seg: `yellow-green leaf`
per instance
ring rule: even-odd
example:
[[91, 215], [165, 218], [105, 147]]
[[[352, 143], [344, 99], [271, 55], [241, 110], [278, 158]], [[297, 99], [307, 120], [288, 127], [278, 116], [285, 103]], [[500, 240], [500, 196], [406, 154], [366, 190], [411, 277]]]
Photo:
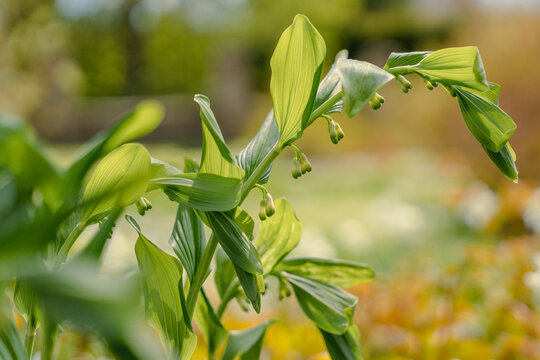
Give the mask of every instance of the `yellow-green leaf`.
[[274, 110], [274, 116], [280, 132], [280, 144], [287, 144], [299, 138], [309, 120], [319, 83], [324, 59], [326, 54], [326, 46], [323, 38], [305, 15], [297, 15], [292, 24], [282, 34], [271, 59], [272, 74], [270, 88]]

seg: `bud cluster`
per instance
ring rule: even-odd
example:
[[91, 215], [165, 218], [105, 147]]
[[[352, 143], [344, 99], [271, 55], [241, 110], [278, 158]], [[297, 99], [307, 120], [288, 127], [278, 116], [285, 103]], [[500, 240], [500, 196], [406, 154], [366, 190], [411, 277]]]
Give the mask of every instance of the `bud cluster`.
[[293, 178], [297, 179], [304, 174], [311, 171], [312, 167], [310, 162], [307, 158], [305, 154], [300, 151], [296, 146], [292, 145], [291, 146], [295, 152], [295, 156], [293, 159], [293, 167], [292, 174]]
[[406, 79], [403, 75], [397, 75], [396, 79], [400, 84], [401, 88], [404, 93], [408, 93], [411, 88], [412, 90], [412, 85], [410, 81]]
[[370, 106], [375, 110], [379, 109], [384, 102], [385, 100], [382, 96], [377, 93], [376, 93], [370, 98], [369, 102]]
[[275, 213], [275, 207], [272, 196], [271, 196], [263, 186], [259, 185], [256, 186], [259, 187], [263, 193], [263, 197], [260, 203], [260, 207], [259, 216], [260, 220], [262, 221], [266, 220], [267, 217], [272, 217]]
[[327, 120], [328, 124], [328, 129], [331, 141], [335, 144], [339, 143], [340, 140], [344, 137], [344, 133], [339, 124], [335, 121], [329, 116], [327, 115], [323, 115], [323, 117]]
[[439, 85], [435, 82], [432, 82], [427, 79], [424, 78], [424, 82], [428, 90], [430, 90], [430, 91], [437, 87]]
[[144, 197], [141, 197], [138, 201], [137, 199], [136, 205], [138, 212], [141, 216], [144, 216], [146, 211], [152, 209], [152, 205], [150, 201]]

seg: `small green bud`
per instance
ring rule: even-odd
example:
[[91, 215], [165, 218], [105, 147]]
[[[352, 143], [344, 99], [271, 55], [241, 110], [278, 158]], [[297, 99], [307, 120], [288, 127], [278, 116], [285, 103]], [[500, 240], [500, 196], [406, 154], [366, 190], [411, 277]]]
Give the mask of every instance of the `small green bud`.
[[309, 161], [305, 155], [304, 154], [300, 160], [301, 168], [302, 175], [303, 174], [307, 173], [305, 172], [310, 172], [312, 169], [311, 163]]
[[450, 85], [448, 86], [443, 84], [444, 89], [453, 97], [456, 97], [457, 95], [456, 91], [455, 90], [452, 85]]
[[279, 284], [279, 299], [281, 300], [284, 298], [291, 296], [291, 291], [288, 287], [286, 283], [284, 281], [280, 281]]
[[339, 136], [338, 136], [336, 124], [338, 124], [333, 120], [329, 122], [328, 127], [329, 132], [332, 143], [337, 144], [339, 141]]
[[338, 135], [338, 139], [340, 140], [344, 137], [344, 133], [342, 129], [339, 124], [339, 123], [336, 122], [336, 130]]
[[434, 83], [426, 79], [424, 79], [424, 82], [428, 90], [432, 91], [436, 86], [437, 88], [437, 83]]
[[267, 217], [270, 217], [275, 214], [275, 206], [272, 197], [268, 192], [266, 195], [266, 197], [265, 212]]
[[410, 81], [409, 81], [402, 75], [398, 75], [396, 78], [400, 84], [401, 88], [404, 93], [408, 93], [411, 88], [412, 90], [412, 85]]
[[266, 214], [267, 200], [266, 198], [263, 198], [260, 203], [259, 217], [261, 221], [262, 221], [266, 220], [267, 216]]
[[138, 212], [141, 216], [144, 216], [146, 211], [150, 210], [152, 207], [152, 205], [149, 200], [144, 197], [141, 197], [136, 203], [136, 205]]
[[302, 175], [301, 165], [297, 158], [294, 158], [293, 161], [293, 166], [292, 175], [294, 179], [296, 179]]
[[369, 101], [369, 105], [371, 106], [373, 110], [377, 110], [381, 107], [381, 103], [373, 96], [374, 97], [371, 97]]

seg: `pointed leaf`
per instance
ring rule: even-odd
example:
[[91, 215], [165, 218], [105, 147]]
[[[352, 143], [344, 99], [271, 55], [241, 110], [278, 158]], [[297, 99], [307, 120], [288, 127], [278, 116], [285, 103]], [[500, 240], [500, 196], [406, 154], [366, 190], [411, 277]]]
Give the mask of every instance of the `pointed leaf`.
[[[255, 136], [237, 156], [238, 164], [245, 172], [245, 178], [247, 179], [252, 174], [259, 164], [261, 164], [267, 155], [273, 150], [274, 146], [278, 143], [280, 135], [276, 122], [275, 122], [273, 110], [271, 110], [267, 115], [259, 130]], [[258, 181], [258, 183], [263, 184], [267, 182], [271, 171], [271, 167], [270, 165]]]
[[462, 114], [468, 128], [475, 138], [485, 147], [493, 152], [500, 152], [516, 129], [516, 125], [508, 115], [495, 104], [487, 100], [460, 87], [456, 87], [455, 89]]
[[179, 204], [178, 207], [173, 231], [169, 240], [177, 256], [180, 260], [186, 271], [190, 280], [192, 280], [198, 265], [200, 263], [205, 245], [205, 237], [203, 225], [201, 221], [197, 216], [194, 210], [188, 207], [184, 204]]
[[151, 158], [147, 150], [141, 144], [124, 144], [110, 153], [100, 161], [86, 186], [83, 196], [83, 202], [87, 203], [83, 210], [83, 223], [93, 223], [100, 220], [114, 207], [124, 207], [138, 200], [146, 191], [150, 179], [151, 171]]
[[167, 254], [157, 247], [144, 236], [133, 219], [128, 218], [139, 234], [135, 247], [135, 251], [140, 271], [142, 276], [147, 316], [151, 318], [154, 324], [160, 332], [164, 343], [167, 344], [175, 358], [190, 357], [194, 349], [192, 344], [194, 335], [187, 329], [183, 319], [183, 309], [182, 302], [186, 299], [181, 299], [179, 289], [182, 285], [182, 266], [177, 259]]
[[358, 327], [352, 323], [344, 334], [340, 335], [329, 333], [321, 329], [319, 329], [322, 334], [329, 354], [333, 360], [362, 360], [364, 359], [359, 341]]
[[203, 95], [196, 95], [195, 100], [199, 105], [201, 109], [200, 114], [202, 122], [203, 142], [203, 148], [200, 168], [199, 172], [204, 173], [209, 173], [227, 177], [242, 179], [244, 175], [244, 170], [235, 165], [235, 161], [229, 149], [225, 143], [223, 137], [211, 108], [209, 99]]
[[302, 228], [302, 225], [297, 218], [291, 205], [284, 199], [284, 198], [280, 198], [275, 201], [276, 213], [262, 223], [254, 241], [254, 244], [258, 251], [263, 265], [265, 274], [269, 273], [286, 255], [296, 247], [300, 240]]
[[357, 301], [356, 297], [334, 286], [314, 280], [313, 280], [285, 272], [280, 273], [290, 282], [293, 287], [296, 297], [305, 314], [320, 328], [328, 332], [335, 334], [343, 334], [351, 323]]
[[236, 276], [235, 270], [234, 266], [232, 262], [221, 248], [218, 248], [216, 255], [216, 269], [214, 274], [214, 278], [215, 284], [221, 299], [223, 298], [232, 282], [233, 282]]
[[258, 274], [262, 274], [263, 270], [257, 250], [246, 235], [236, 223], [227, 214], [216, 212], [206, 213], [210, 228], [212, 229], [220, 245], [235, 265], [249, 273]]
[[392, 75], [384, 70], [370, 63], [355, 60], [345, 59], [339, 59], [337, 62], [337, 68], [341, 78], [342, 87], [343, 86], [345, 109], [349, 117], [355, 116], [369, 101], [372, 96], [386, 83], [393, 79]]
[[296, 258], [292, 259], [287, 259], [278, 264], [276, 270], [281, 271], [285, 271], [300, 276], [327, 283], [340, 288], [347, 289], [355, 285], [360, 282], [371, 280], [374, 276], [373, 270], [367, 266], [353, 262], [342, 260], [336, 260], [313, 258]]
[[297, 15], [292, 24], [282, 34], [271, 59], [271, 66], [272, 72], [270, 90], [272, 97], [274, 112], [274, 116], [280, 132], [280, 144], [287, 144], [299, 138], [307, 125], [312, 109], [319, 83], [324, 59], [326, 54], [326, 46], [323, 38], [304, 15]]
[[504, 147], [501, 151], [496, 153], [491, 151], [485, 147], [483, 147], [489, 157], [493, 162], [506, 177], [511, 180], [517, 183], [518, 181], [518, 171], [515, 162], [515, 154], [509, 143], [507, 142]]
[[492, 82], [488, 82], [488, 85], [489, 89], [487, 90], [481, 91], [471, 88], [463, 89], [465, 90], [472, 93], [477, 95], [494, 104], [497, 105], [499, 104], [500, 85], [497, 84]]
[[276, 321], [272, 320], [246, 330], [240, 331], [231, 331], [227, 345], [227, 346], [223, 355], [222, 360], [233, 360], [240, 357], [240, 360], [246, 360], [259, 359], [262, 348], [263, 339], [267, 328]]

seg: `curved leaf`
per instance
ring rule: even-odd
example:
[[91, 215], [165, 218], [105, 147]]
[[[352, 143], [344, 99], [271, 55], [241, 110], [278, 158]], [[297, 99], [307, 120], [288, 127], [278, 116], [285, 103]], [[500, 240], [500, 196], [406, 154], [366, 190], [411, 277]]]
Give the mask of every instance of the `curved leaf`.
[[157, 187], [162, 188], [172, 201], [183, 203], [192, 208], [204, 211], [226, 211], [234, 208], [238, 203], [240, 199], [241, 189], [241, 180], [236, 178], [231, 178], [205, 173], [187, 173], [151, 179], [150, 183], [152, 187]]
[[182, 266], [176, 258], [165, 253], [146, 238], [140, 231], [136, 222], [132, 219], [128, 218], [139, 234], [135, 247], [135, 252], [142, 277], [147, 317], [151, 318], [160, 332], [164, 342], [172, 352], [174, 358], [189, 358], [194, 350], [194, 343], [195, 335], [188, 330], [183, 319], [183, 312], [185, 299], [181, 298], [179, 288], [183, 286], [182, 281]]
[[269, 273], [279, 262], [282, 259], [296, 247], [300, 240], [302, 228], [302, 225], [297, 218], [291, 205], [283, 198], [278, 198], [275, 202], [276, 213], [262, 223], [254, 241], [254, 244], [258, 251], [263, 265], [265, 274]]
[[507, 178], [517, 183], [518, 181], [518, 171], [515, 162], [515, 154], [508, 141], [500, 152], [493, 152], [485, 147], [483, 147], [489, 157], [492, 161]]
[[415, 65], [419, 63], [423, 59], [433, 51], [417, 51], [415, 52], [408, 52], [400, 53], [392, 52], [389, 57], [383, 69], [386, 70], [390, 68], [404, 66]]
[[275, 320], [271, 320], [246, 330], [240, 331], [231, 331], [227, 345], [227, 346], [223, 355], [222, 360], [233, 360], [239, 358], [242, 360], [246, 360], [259, 359], [262, 348], [263, 339], [268, 327], [275, 322]]
[[[261, 164], [265, 158], [272, 150], [279, 140], [280, 135], [279, 130], [275, 121], [273, 110], [270, 110], [256, 135], [240, 152], [237, 156], [238, 164], [245, 172], [245, 178], [247, 179], [252, 174], [259, 164]], [[267, 182], [271, 171], [271, 167], [270, 165], [258, 181], [258, 183], [263, 184]]]
[[210, 353], [214, 353], [221, 343], [227, 338], [228, 332], [223, 326], [210, 303], [203, 289], [198, 300], [195, 309], [194, 317], [196, 322], [203, 337], [208, 345], [208, 349]]
[[292, 285], [298, 301], [305, 314], [320, 328], [333, 334], [343, 334], [351, 323], [357, 301], [357, 298], [343, 290], [329, 284], [295, 275], [285, 272], [280, 272]]
[[275, 120], [281, 135], [280, 144], [287, 144], [299, 138], [307, 125], [312, 109], [319, 83], [324, 59], [326, 54], [326, 46], [323, 38], [315, 28], [304, 15], [297, 15], [292, 24], [282, 34], [275, 49], [270, 62], [272, 71], [270, 90], [272, 97]]
[[337, 68], [341, 78], [341, 83], [343, 87], [343, 93], [345, 110], [349, 117], [355, 116], [369, 101], [372, 96], [385, 84], [394, 78], [394, 76], [382, 69], [370, 63], [348, 59], [339, 59], [337, 62]]
[[364, 359], [359, 341], [358, 327], [352, 323], [344, 334], [340, 335], [329, 333], [321, 329], [319, 329], [323, 337], [329, 354], [333, 360], [362, 360]]
[[173, 249], [183, 265], [190, 280], [192, 280], [198, 265], [200, 263], [205, 245], [205, 237], [203, 225], [194, 210], [188, 207], [184, 204], [179, 204], [173, 229], [169, 242], [172, 244]]
[[510, 117], [495, 104], [471, 92], [459, 87], [455, 87], [455, 89], [462, 114], [468, 128], [473, 135], [484, 147], [493, 152], [500, 152], [516, 129], [516, 125]]
[[287, 259], [278, 264], [276, 270], [281, 271], [285, 271], [300, 276], [327, 283], [340, 288], [347, 289], [355, 285], [360, 282], [371, 280], [375, 275], [372, 269], [365, 265], [360, 264], [343, 260], [336, 260], [313, 258], [296, 258], [292, 259]]

